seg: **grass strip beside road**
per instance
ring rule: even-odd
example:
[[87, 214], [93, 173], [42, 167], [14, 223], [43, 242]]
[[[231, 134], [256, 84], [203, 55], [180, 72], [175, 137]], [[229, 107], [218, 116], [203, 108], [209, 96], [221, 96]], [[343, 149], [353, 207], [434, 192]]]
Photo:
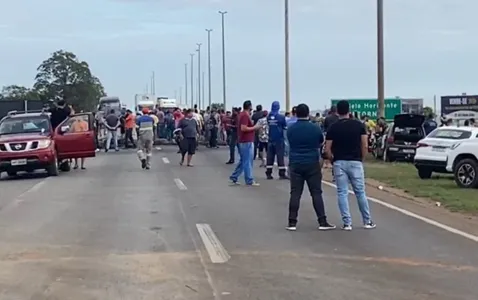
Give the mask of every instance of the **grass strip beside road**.
[[452, 211], [459, 212], [463, 212], [474, 215], [478, 215], [478, 190], [474, 189], [463, 189], [458, 187], [453, 179], [453, 175], [434, 175], [431, 179], [425, 180], [419, 178], [416, 169], [412, 164], [400, 163], [391, 163], [367, 162], [365, 165], [366, 177], [382, 182], [391, 187], [403, 190], [413, 196], [427, 198], [440, 202], [445, 207]]

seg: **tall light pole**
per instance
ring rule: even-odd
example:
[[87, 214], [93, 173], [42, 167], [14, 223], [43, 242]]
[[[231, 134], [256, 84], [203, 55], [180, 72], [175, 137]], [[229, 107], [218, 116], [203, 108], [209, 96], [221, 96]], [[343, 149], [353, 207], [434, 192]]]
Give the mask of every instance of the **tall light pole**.
[[188, 64], [186, 63], [184, 64], [185, 76], [185, 103], [187, 106], [188, 96], [188, 76], [187, 72]]
[[179, 90], [179, 103], [182, 104], [182, 88], [180, 85]]
[[203, 70], [202, 75], [202, 94], [203, 108], [202, 106], [203, 110], [205, 107], [205, 103], [204, 105], [205, 99], [204, 101], [205, 97], [205, 73]]
[[199, 111], [202, 107], [201, 100], [201, 45], [202, 45], [201, 43], [197, 43], [197, 47], [198, 47], [196, 51], [198, 52], [198, 107]]
[[211, 107], [212, 101], [211, 81], [211, 32], [214, 30], [210, 29], [206, 29], [208, 37], [208, 106]]
[[383, 0], [377, 0], [377, 81], [378, 103], [378, 117], [385, 117], [385, 106], [384, 99], [385, 101], [384, 80], [384, 49], [383, 18]]
[[285, 44], [285, 97], [286, 111], [290, 113], [290, 79], [289, 52], [289, 0], [284, 0], [285, 7], [284, 8], [284, 18], [285, 24], [284, 28]]
[[191, 103], [191, 108], [195, 107], [194, 106], [194, 74], [193, 76], [194, 70], [194, 53], [192, 53], [190, 54], [191, 58], [191, 62], [190, 79], [190, 84], [191, 90], [190, 88], [191, 95], [190, 99]]
[[221, 21], [222, 27], [221, 25], [222, 31], [222, 62], [223, 82], [223, 106], [225, 110], [227, 110], [226, 103], [227, 103], [226, 94], [226, 70], [225, 43], [225, 14], [227, 14], [227, 11], [218, 11], [221, 15]]

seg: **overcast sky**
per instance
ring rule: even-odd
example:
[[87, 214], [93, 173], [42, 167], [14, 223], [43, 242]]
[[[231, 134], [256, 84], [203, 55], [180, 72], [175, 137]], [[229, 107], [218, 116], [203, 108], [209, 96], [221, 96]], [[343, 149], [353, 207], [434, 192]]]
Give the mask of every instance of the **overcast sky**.
[[[134, 94], [144, 92], [152, 71], [156, 71], [156, 90], [158, 95], [173, 97], [175, 90], [184, 89], [184, 63], [189, 63], [191, 53], [195, 51], [197, 42], [203, 43], [202, 66], [206, 71], [206, 28], [214, 29], [212, 37], [212, 102], [222, 102], [220, 16], [217, 10], [226, 10], [227, 91], [229, 104], [240, 105], [245, 98], [267, 106], [274, 100], [284, 101], [284, 67], [283, 4], [281, 0], [57, 0], [24, 0], [10, 1], [2, 0], [2, 16], [0, 20], [0, 85], [14, 84], [31, 85], [38, 64], [55, 50], [64, 49], [73, 52], [89, 63], [94, 74], [100, 78], [109, 95], [118, 95], [126, 102], [132, 103]], [[433, 95], [458, 94], [463, 92], [478, 94], [477, 75], [478, 24], [475, 20], [478, 2], [470, 0], [385, 0], [385, 52], [386, 96], [423, 97], [431, 104]], [[376, 0], [290, 0], [291, 90], [293, 105], [304, 101], [314, 108], [321, 108], [330, 103], [330, 98], [376, 98]]]

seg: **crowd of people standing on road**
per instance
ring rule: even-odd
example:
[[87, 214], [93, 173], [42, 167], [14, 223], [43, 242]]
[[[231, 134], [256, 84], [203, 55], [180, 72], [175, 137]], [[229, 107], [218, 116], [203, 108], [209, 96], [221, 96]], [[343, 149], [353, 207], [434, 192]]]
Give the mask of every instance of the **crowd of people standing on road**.
[[[307, 183], [312, 199], [320, 230], [328, 230], [337, 228], [327, 221], [322, 193], [322, 163], [326, 160], [331, 162], [336, 183], [338, 204], [342, 219], [342, 230], [352, 230], [352, 223], [348, 201], [349, 187], [349, 182], [356, 196], [364, 228], [371, 229], [377, 227], [372, 219], [368, 202], [365, 191], [364, 171], [362, 162], [368, 152], [368, 133], [364, 123], [350, 116], [349, 102], [341, 101], [331, 111], [324, 124], [320, 124], [310, 117], [309, 107], [305, 104], [301, 104], [293, 108], [291, 115], [287, 116], [280, 113], [280, 106], [278, 102], [272, 102], [271, 112], [263, 111], [259, 104], [253, 112], [251, 101], [245, 101], [241, 110], [237, 109], [232, 113], [232, 117], [229, 144], [231, 151], [231, 157], [227, 163], [234, 163], [234, 154], [237, 146], [240, 159], [229, 179], [232, 185], [239, 185], [239, 176], [244, 173], [246, 186], [259, 186], [253, 175], [253, 163], [257, 156], [266, 168], [266, 179], [273, 179], [272, 172], [276, 159], [280, 179], [290, 179], [289, 217], [287, 229], [294, 232], [297, 228], [299, 206], [305, 183]], [[285, 156], [289, 158], [288, 167], [288, 174], [286, 173]], [[320, 125], [325, 125], [325, 133]]]

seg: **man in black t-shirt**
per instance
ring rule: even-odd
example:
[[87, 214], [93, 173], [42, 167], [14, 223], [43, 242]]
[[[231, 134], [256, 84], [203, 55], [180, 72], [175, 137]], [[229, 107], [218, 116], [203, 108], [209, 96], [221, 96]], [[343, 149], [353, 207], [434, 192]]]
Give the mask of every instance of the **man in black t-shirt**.
[[326, 135], [325, 154], [333, 163], [333, 168], [337, 189], [337, 193], [339, 209], [341, 213], [343, 224], [342, 230], [352, 230], [352, 221], [349, 208], [348, 197], [348, 191], [349, 181], [353, 188], [362, 217], [363, 224], [366, 229], [371, 229], [376, 227], [371, 217], [368, 200], [365, 191], [365, 183], [363, 163], [362, 162], [368, 152], [368, 136], [364, 124], [358, 120], [349, 118], [349, 103], [344, 100], [337, 103], [337, 112], [340, 119], [329, 128]]
[[72, 114], [71, 110], [64, 100], [60, 100], [56, 103], [55, 107], [49, 110], [51, 114], [50, 117], [51, 124], [54, 131], [65, 119], [66, 119]]
[[324, 132], [326, 133], [331, 126], [336, 122], [340, 119], [339, 118], [337, 114], [337, 110], [336, 106], [332, 106], [326, 118], [325, 117], [323, 128], [324, 126]]

